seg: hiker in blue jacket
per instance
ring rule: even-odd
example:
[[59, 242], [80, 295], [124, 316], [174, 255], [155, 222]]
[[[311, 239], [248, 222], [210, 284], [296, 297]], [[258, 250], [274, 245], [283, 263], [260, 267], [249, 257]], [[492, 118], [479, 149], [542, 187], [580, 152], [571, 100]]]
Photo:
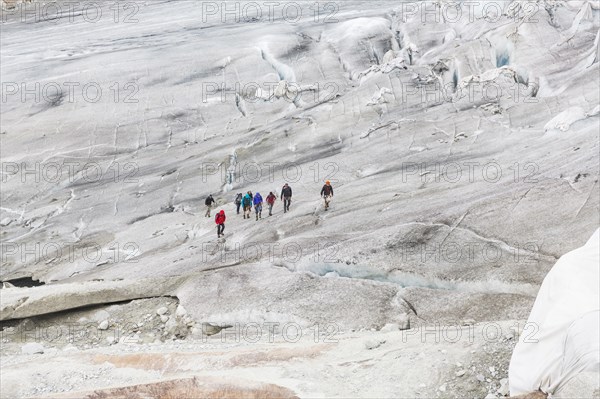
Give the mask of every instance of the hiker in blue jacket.
[[257, 192], [253, 200], [256, 216], [256, 221], [260, 220], [258, 218], [262, 219], [262, 211], [263, 199], [261, 195]]
[[252, 193], [249, 190], [246, 195], [243, 197], [242, 202], [243, 209], [244, 213], [244, 219], [250, 219], [251, 211], [252, 211], [253, 197]]

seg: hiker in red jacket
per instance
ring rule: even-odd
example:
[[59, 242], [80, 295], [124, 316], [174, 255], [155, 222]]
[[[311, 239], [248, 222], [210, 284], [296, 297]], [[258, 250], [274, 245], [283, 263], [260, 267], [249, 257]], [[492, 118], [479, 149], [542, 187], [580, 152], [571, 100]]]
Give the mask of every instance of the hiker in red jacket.
[[266, 199], [267, 205], [268, 203], [269, 216], [272, 216], [272, 210], [277, 197], [275, 196], [273, 192], [270, 192]]
[[225, 235], [224, 234], [226, 216], [224, 210], [221, 210], [215, 217], [215, 223], [217, 224], [217, 228], [218, 238]]

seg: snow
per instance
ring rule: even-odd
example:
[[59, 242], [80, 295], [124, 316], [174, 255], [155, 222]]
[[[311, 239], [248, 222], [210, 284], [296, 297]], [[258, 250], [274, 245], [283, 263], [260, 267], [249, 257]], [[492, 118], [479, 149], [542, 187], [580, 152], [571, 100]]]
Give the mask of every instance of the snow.
[[580, 107], [572, 107], [564, 111], [559, 114], [551, 120], [544, 126], [544, 130], [548, 131], [556, 129], [565, 132], [569, 130], [572, 124], [587, 117], [587, 115], [584, 110]]
[[[600, 228], [591, 237], [585, 245], [562, 256], [544, 280], [529, 318], [526, 330], [516, 347], [510, 364], [511, 395], [520, 395], [538, 389], [549, 394], [561, 394], [571, 379], [581, 373], [597, 371], [600, 367], [600, 345], [598, 341], [600, 321], [600, 290], [598, 284], [600, 277], [599, 269], [600, 259]], [[531, 330], [535, 336], [531, 339]]]

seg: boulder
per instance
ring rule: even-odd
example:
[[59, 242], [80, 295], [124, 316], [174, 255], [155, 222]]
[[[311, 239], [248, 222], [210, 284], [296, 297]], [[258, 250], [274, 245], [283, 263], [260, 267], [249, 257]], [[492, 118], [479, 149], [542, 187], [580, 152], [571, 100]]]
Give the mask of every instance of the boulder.
[[386, 342], [385, 340], [377, 339], [369, 339], [364, 342], [365, 349], [371, 350], [375, 349], [379, 347]]
[[163, 306], [163, 307], [158, 308], [156, 312], [159, 316], [166, 315], [164, 314], [168, 313], [168, 308]]
[[379, 331], [384, 332], [391, 332], [398, 331], [400, 330], [400, 326], [398, 324], [394, 323], [388, 323]]
[[28, 355], [35, 354], [43, 354], [44, 352], [44, 347], [42, 344], [38, 343], [28, 343], [21, 347], [21, 352]]

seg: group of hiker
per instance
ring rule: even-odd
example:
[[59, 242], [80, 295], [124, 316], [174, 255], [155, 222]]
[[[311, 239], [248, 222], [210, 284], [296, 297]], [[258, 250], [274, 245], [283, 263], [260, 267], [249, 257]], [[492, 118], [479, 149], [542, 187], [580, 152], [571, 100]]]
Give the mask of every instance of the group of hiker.
[[[262, 219], [263, 203], [263, 198], [260, 193], [253, 194], [250, 190], [245, 195], [241, 193], [237, 194], [234, 202], [236, 206], [237, 214], [240, 215], [240, 209], [242, 210], [244, 219], [251, 219], [252, 209], [254, 208], [256, 221]], [[284, 213], [287, 213], [290, 209], [292, 197], [292, 189], [287, 183], [282, 187], [280, 198], [284, 206]], [[325, 210], [329, 209], [330, 202], [333, 196], [333, 188], [330, 181], [326, 181], [321, 191], [321, 196], [324, 200]], [[215, 222], [217, 225], [217, 230], [218, 238], [224, 235], [226, 216], [224, 210], [220, 210], [215, 216]], [[271, 191], [266, 198], [266, 202], [268, 209], [269, 216], [273, 215], [273, 209], [277, 196]], [[211, 217], [211, 210], [216, 202], [211, 194], [205, 199], [206, 210], [205, 217]]]
[[[238, 193], [235, 200], [237, 214], [240, 214], [240, 208], [242, 208], [243, 214], [244, 219], [251, 219], [252, 208], [254, 207], [255, 212], [256, 216], [256, 221], [262, 218], [263, 202], [263, 198], [259, 192], [254, 195], [250, 190], [245, 195]], [[272, 216], [272, 210], [276, 197], [271, 191], [266, 199], [269, 208], [269, 216]]]

